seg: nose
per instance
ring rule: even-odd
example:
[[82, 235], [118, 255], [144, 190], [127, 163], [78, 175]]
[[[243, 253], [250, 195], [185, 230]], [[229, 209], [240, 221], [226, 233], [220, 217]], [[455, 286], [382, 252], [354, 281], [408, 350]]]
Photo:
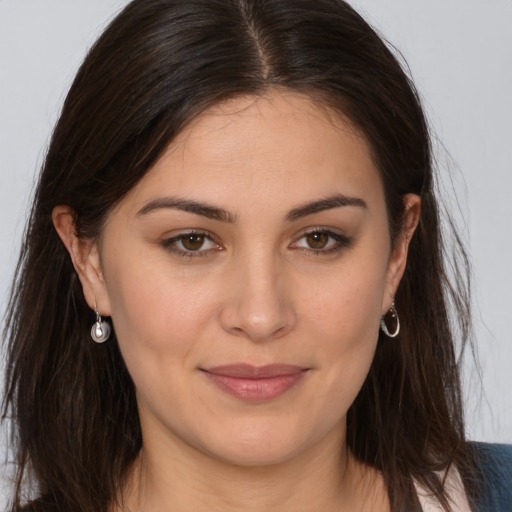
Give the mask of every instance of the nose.
[[293, 330], [297, 321], [297, 316], [293, 304], [293, 288], [275, 259], [269, 256], [264, 258], [254, 255], [237, 264], [226, 283], [228, 289], [226, 299], [223, 303], [220, 317], [222, 328], [231, 334], [259, 342], [281, 337]]

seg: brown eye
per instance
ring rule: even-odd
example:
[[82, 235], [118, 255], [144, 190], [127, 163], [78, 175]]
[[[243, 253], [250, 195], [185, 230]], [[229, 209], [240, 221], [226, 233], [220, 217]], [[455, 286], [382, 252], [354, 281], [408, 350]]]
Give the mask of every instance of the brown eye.
[[330, 238], [328, 233], [324, 232], [312, 232], [314, 233], [309, 233], [305, 235], [308, 247], [312, 249], [324, 249], [328, 244]]
[[311, 231], [304, 233], [301, 237], [291, 244], [292, 248], [305, 250], [308, 254], [322, 255], [326, 255], [338, 253], [351, 246], [352, 240], [346, 236], [328, 229], [312, 229]]
[[200, 250], [203, 246], [205, 242], [205, 235], [201, 234], [189, 234], [182, 236], [180, 240], [182, 245], [185, 250], [192, 251], [196, 251]]
[[185, 258], [188, 257], [207, 256], [222, 250], [221, 246], [213, 240], [212, 236], [206, 233], [190, 231], [191, 232], [184, 232], [174, 237], [162, 241], [161, 244], [167, 251]]

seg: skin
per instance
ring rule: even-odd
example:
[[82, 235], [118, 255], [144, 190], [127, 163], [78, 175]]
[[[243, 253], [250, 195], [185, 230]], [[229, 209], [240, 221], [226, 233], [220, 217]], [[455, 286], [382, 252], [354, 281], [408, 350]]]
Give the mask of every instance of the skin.
[[[407, 194], [403, 232], [392, 248], [381, 179], [371, 157], [368, 144], [347, 121], [315, 105], [308, 97], [286, 91], [274, 91], [262, 97], [238, 98], [210, 108], [183, 131], [154, 166], [110, 213], [98, 243], [75, 237], [72, 211], [66, 205], [54, 208], [54, 223], [72, 258], [89, 305], [112, 318], [122, 353], [136, 387], [144, 445], [124, 493], [124, 510], [181, 511], [305, 511], [386, 510], [390, 506], [380, 474], [353, 460], [345, 445], [346, 414], [366, 378], [377, 345], [380, 317], [388, 311], [405, 267], [409, 242], [419, 219], [420, 199]], [[243, 362], [258, 366], [282, 362], [308, 369], [298, 384], [276, 398], [256, 403], [230, 396], [204, 375], [203, 368]], [[173, 208], [160, 207], [141, 213], [153, 200], [172, 197], [189, 199], [228, 211], [231, 222]], [[341, 194], [361, 201], [359, 205], [333, 207], [291, 219], [289, 213], [306, 204]], [[182, 236], [192, 230], [197, 233], [192, 245]]]

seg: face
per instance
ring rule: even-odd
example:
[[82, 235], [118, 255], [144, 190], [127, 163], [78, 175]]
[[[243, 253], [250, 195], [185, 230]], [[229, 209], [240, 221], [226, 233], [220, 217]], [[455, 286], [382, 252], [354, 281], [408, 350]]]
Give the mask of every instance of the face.
[[214, 458], [247, 465], [283, 462], [326, 441], [343, 442], [346, 414], [367, 376], [377, 343], [380, 317], [389, 308], [405, 263], [407, 236], [392, 252], [382, 183], [366, 142], [346, 121], [317, 107], [309, 98], [286, 91], [261, 97], [232, 100], [206, 111], [183, 131], [154, 166], [109, 215], [98, 245], [88, 255], [97, 277], [81, 277], [88, 302], [96, 300], [102, 314], [111, 315], [124, 359], [136, 388], [144, 439], [188, 448]]

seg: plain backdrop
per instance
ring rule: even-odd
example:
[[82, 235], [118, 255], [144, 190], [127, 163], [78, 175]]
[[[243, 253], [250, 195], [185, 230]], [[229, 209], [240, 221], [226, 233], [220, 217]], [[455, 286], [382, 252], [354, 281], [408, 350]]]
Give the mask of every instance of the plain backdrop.
[[[351, 3], [400, 51], [407, 61], [435, 133], [446, 149], [441, 148], [438, 155], [448, 201], [461, 222], [472, 258], [475, 324], [482, 378], [480, 384], [475, 365], [468, 365], [465, 377], [468, 431], [471, 438], [488, 441], [512, 442], [512, 347], [509, 334], [512, 317], [512, 127], [512, 0], [402, 0], [355, 0]], [[15, 264], [35, 176], [43, 160], [48, 139], [71, 81], [87, 49], [114, 14], [128, 2], [121, 0], [0, 0], [0, 315], [4, 314], [7, 294]], [[0, 444], [0, 461], [4, 460], [5, 445]]]

